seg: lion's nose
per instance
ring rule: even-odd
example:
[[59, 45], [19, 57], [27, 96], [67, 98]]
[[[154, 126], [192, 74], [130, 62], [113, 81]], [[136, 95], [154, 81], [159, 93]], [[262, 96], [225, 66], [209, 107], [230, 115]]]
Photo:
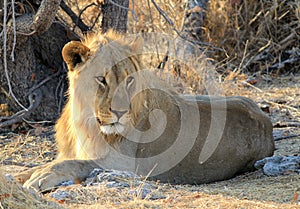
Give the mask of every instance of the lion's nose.
[[119, 119], [128, 111], [121, 111], [110, 109], [111, 112], [115, 114], [118, 118]]

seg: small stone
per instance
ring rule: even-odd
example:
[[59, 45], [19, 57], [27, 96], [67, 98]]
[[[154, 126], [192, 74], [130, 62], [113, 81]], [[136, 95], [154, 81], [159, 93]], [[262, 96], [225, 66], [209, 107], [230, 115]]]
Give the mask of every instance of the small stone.
[[255, 167], [258, 169], [262, 168], [265, 175], [271, 176], [275, 176], [282, 175], [286, 173], [293, 172], [300, 173], [300, 156], [274, 156], [272, 157], [268, 157], [258, 161], [255, 163]]
[[51, 196], [51, 197], [57, 200], [64, 200], [70, 197], [71, 197], [71, 195], [69, 191], [57, 190], [49, 195]]

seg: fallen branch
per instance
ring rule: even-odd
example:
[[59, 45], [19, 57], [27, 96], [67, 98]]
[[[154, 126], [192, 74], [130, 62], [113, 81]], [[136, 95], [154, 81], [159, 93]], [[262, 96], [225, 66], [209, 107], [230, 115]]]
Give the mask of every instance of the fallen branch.
[[243, 85], [251, 87], [259, 92], [264, 92], [262, 90], [245, 81], [242, 81], [241, 84], [243, 84]]
[[38, 166], [38, 164], [30, 164], [26, 165], [25, 163], [21, 162], [16, 162], [12, 160], [4, 160], [0, 163], [2, 163], [2, 165], [11, 165], [20, 166], [28, 168], [32, 168]]
[[287, 64], [292, 64], [298, 62], [300, 59], [300, 57], [292, 57], [292, 58], [284, 60], [284, 61], [274, 64], [271, 66], [269, 67], [272, 68], [278, 69], [282, 68]]
[[29, 102], [30, 104], [28, 108], [20, 111], [9, 117], [0, 117], [0, 121], [5, 120], [5, 121], [0, 123], [0, 128], [2, 128], [6, 126], [11, 125], [18, 122], [22, 121], [23, 118], [25, 118], [31, 114], [39, 105], [42, 99], [42, 92], [39, 90], [37, 90], [28, 96]]
[[278, 128], [295, 127], [300, 127], [300, 122], [280, 122], [276, 123], [273, 127]]
[[285, 107], [294, 111], [298, 112], [299, 110], [296, 108], [289, 106], [290, 105], [281, 104], [274, 102], [267, 100], [269, 101], [265, 101], [268, 103], [274, 105], [278, 105], [280, 107]]
[[277, 141], [290, 138], [299, 137], [300, 135], [300, 134], [292, 134], [294, 135], [282, 136], [274, 137], [274, 141]]

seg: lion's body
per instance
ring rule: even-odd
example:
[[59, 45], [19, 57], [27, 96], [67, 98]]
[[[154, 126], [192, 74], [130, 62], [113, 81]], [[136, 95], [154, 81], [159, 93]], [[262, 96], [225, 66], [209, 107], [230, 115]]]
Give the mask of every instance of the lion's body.
[[[254, 103], [248, 99], [240, 97], [223, 98], [219, 97], [215, 98], [196, 96], [179, 96], [163, 83], [149, 73], [142, 71], [142, 65], [137, 54], [141, 52], [142, 44], [137, 39], [131, 43], [109, 31], [107, 35], [99, 35], [82, 43], [74, 42], [69, 43], [63, 50], [63, 55], [69, 69], [69, 99], [56, 126], [56, 138], [59, 150], [59, 155], [57, 160], [47, 168], [37, 172], [24, 184], [40, 188], [46, 188], [68, 178], [83, 178], [87, 176], [93, 167], [98, 166], [117, 169], [135, 171], [146, 176], [150, 170], [152, 178], [171, 183], [205, 183], [230, 178], [239, 173], [251, 170], [255, 161], [273, 154], [274, 146], [272, 135], [272, 124]], [[58, 176], [56, 180], [46, 180], [42, 186], [36, 183], [50, 170]]]

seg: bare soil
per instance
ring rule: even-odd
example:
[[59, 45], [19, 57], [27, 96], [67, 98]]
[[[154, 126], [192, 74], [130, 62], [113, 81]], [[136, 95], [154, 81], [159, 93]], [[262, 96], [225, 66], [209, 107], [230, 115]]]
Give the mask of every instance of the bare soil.
[[[176, 185], [162, 184], [158, 182], [147, 182], [156, 188], [152, 193], [157, 199], [146, 198], [142, 199], [138, 194], [129, 194], [127, 189], [110, 188], [99, 186], [83, 186], [79, 184], [59, 188], [59, 190], [68, 191], [69, 196], [60, 200], [51, 197], [51, 193], [43, 194], [42, 198], [48, 201], [53, 201], [59, 203], [56, 207], [75, 208], [300, 208], [300, 174], [293, 172], [287, 172], [283, 175], [273, 177], [264, 175], [261, 169], [257, 171], [241, 175], [229, 180], [200, 185]], [[270, 117], [273, 122], [276, 148], [275, 155], [282, 156], [300, 156], [300, 76], [290, 76], [277, 76], [273, 78], [268, 82], [263, 78], [257, 78], [255, 86], [239, 82], [235, 85], [228, 85], [228, 95], [242, 95], [253, 99]], [[53, 127], [44, 127], [36, 125], [35, 127], [26, 133], [15, 133], [8, 130], [3, 130], [0, 135], [0, 156], [3, 173], [13, 173], [20, 169], [25, 168], [19, 166], [26, 166], [30, 167], [46, 163], [53, 160], [57, 153], [54, 137]], [[0, 189], [0, 208], [4, 200], [9, 198], [17, 191], [12, 189], [10, 194], [6, 196], [2, 187]], [[7, 187], [13, 183], [8, 181], [5, 186]], [[30, 208], [25, 204], [23, 208]], [[18, 165], [13, 167], [7, 165]]]

